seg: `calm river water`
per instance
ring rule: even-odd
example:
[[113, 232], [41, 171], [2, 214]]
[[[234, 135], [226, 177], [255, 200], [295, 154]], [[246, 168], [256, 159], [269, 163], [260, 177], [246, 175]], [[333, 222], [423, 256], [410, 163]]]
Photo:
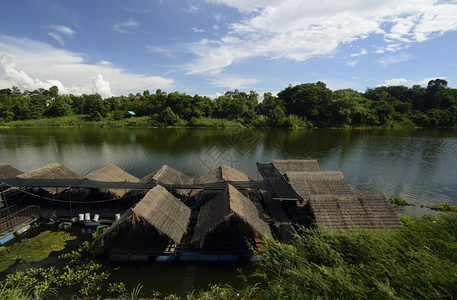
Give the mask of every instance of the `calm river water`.
[[77, 173], [84, 175], [112, 163], [140, 178], [167, 164], [191, 176], [199, 176], [222, 164], [237, 168], [255, 179], [261, 179], [257, 172], [256, 162], [270, 162], [274, 159], [317, 159], [323, 171], [340, 170], [356, 192], [365, 193], [380, 192], [401, 197], [418, 205], [426, 205], [445, 202], [457, 204], [457, 130], [415, 130], [411, 129], [379, 130], [349, 130], [339, 129], [293, 130], [185, 129], [114, 129], [92, 128], [41, 128], [37, 129], [0, 129], [0, 163], [7, 163], [23, 171], [28, 171], [57, 161]]
[[[43, 128], [39, 129], [0, 129], [0, 163], [7, 163], [25, 172], [53, 162], [57, 162], [78, 173], [84, 175], [112, 163], [140, 178], [156, 170], [166, 164], [191, 176], [199, 176], [222, 164], [237, 168], [255, 179], [261, 179], [257, 172], [256, 162], [270, 162], [274, 159], [318, 159], [322, 171], [340, 170], [357, 193], [375, 193], [380, 192], [401, 197], [416, 204], [413, 208], [400, 208], [398, 212], [413, 215], [419, 215], [431, 212], [419, 206], [446, 202], [457, 205], [457, 130], [413, 130], [409, 129], [393, 130], [347, 130], [339, 129], [299, 130], [175, 129]], [[202, 287], [211, 282], [235, 280], [238, 266], [228, 265], [207, 266], [167, 265], [154, 264], [142, 266], [122, 265], [121, 270], [113, 272], [113, 280], [130, 282], [130, 288], [142, 281], [146, 288], [167, 292], [180, 292], [192, 286]]]

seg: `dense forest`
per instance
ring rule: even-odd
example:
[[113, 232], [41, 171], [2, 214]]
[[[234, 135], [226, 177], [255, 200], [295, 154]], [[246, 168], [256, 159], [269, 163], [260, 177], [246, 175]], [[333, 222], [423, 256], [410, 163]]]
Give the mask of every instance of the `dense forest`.
[[168, 93], [158, 90], [153, 94], [147, 90], [142, 93], [119, 96], [103, 99], [98, 94], [68, 95], [60, 95], [57, 87], [32, 91], [22, 91], [16, 87], [0, 90], [0, 124], [21, 120], [31, 120], [69, 116], [79, 116], [87, 121], [120, 120], [134, 116], [144, 118], [147, 126], [198, 126], [202, 124], [215, 124], [219, 120], [225, 120], [248, 127], [339, 127], [455, 127], [457, 123], [457, 89], [449, 88], [446, 79], [430, 80], [426, 88], [416, 85], [411, 88], [404, 86], [383, 86], [367, 89], [364, 93], [348, 89], [332, 91], [322, 82], [301, 84], [294, 86], [290, 85], [275, 96], [271, 93], [265, 93], [259, 102], [259, 93], [253, 92], [228, 91], [215, 99], [197, 95], [192, 96], [177, 92]]

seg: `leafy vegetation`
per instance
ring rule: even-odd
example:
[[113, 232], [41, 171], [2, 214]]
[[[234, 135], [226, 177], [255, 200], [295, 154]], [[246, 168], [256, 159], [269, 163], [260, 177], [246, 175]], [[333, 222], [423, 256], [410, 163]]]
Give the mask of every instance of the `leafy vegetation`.
[[427, 208], [438, 211], [453, 212], [457, 212], [457, 206], [446, 203], [442, 203], [444, 204], [438, 204], [431, 206], [427, 206]]
[[40, 261], [46, 258], [54, 251], [60, 251], [64, 249], [67, 241], [76, 239], [76, 237], [64, 232], [52, 232], [47, 230], [32, 238], [28, 239], [24, 239], [20, 242], [7, 247], [0, 247], [0, 272], [5, 270], [17, 261], [34, 262]]
[[[336, 231], [325, 228], [303, 228], [292, 246], [269, 240], [264, 240], [261, 254], [263, 259], [259, 262], [255, 278], [256, 283], [250, 284], [246, 283], [245, 287], [238, 289], [226, 284], [211, 285], [206, 289], [192, 291], [185, 299], [311, 299], [318, 298], [331, 299], [335, 298], [364, 299], [452, 299], [457, 298], [457, 214], [444, 214], [436, 217], [426, 216], [419, 218], [401, 217], [404, 226], [395, 230], [387, 231], [376, 230]], [[94, 248], [88, 242], [81, 249], [64, 256], [71, 261], [63, 272], [54, 268], [42, 269], [33, 269], [8, 275], [6, 280], [0, 283], [0, 299], [44, 299], [32, 296], [47, 293], [52, 298], [56, 287], [67, 285], [75, 285], [78, 280], [83, 283], [89, 280], [92, 289], [80, 289], [80, 294], [84, 297], [103, 294], [100, 282], [107, 277], [107, 273], [100, 273], [98, 265], [89, 261], [93, 258], [89, 252], [100, 253], [101, 249]], [[163, 296], [156, 292], [147, 294], [140, 283], [129, 293], [121, 282], [104, 287], [114, 299], [182, 299], [176, 295]]]
[[404, 206], [414, 206], [416, 205], [403, 199], [398, 197], [392, 196], [389, 199], [389, 200], [393, 207]]
[[[263, 100], [259, 102], [260, 96], [255, 92], [229, 91], [213, 100], [208, 97], [196, 95], [192, 96], [177, 92], [168, 93], [158, 90], [154, 94], [147, 91], [126, 96], [115, 96], [104, 100], [97, 94], [76, 96], [72, 95], [58, 95], [58, 88], [54, 86], [48, 90], [42, 89], [21, 92], [18, 88], [0, 90], [0, 124], [11, 126], [99, 126], [122, 127], [162, 127], [166, 126], [211, 127], [259, 127], [263, 126], [296, 128], [315, 127], [455, 127], [457, 123], [457, 89], [448, 88], [446, 80], [436, 79], [429, 82], [426, 89], [416, 85], [411, 88], [403, 86], [384, 86], [367, 89], [364, 93], [348, 89], [332, 91], [322, 82], [301, 84], [294, 86], [290, 85], [275, 96], [271, 93], [264, 93]], [[129, 111], [133, 111], [137, 117], [132, 117]]]
[[402, 217], [404, 227], [394, 231], [374, 231], [362, 230], [355, 232], [325, 230], [319, 229], [303, 229], [294, 246], [286, 245], [266, 240], [263, 249], [263, 259], [260, 263], [260, 273], [268, 283], [260, 299], [291, 299], [303, 299], [318, 298], [383, 299], [428, 299], [455, 298], [457, 294], [457, 214], [434, 217], [426, 216], [421, 219]]

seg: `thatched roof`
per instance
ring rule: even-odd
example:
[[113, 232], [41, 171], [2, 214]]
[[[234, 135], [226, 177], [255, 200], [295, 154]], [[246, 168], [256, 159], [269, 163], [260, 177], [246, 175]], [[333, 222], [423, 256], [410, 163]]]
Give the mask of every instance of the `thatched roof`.
[[396, 214], [392, 205], [384, 194], [364, 194], [360, 195], [345, 196], [327, 195], [314, 195], [310, 197], [308, 204], [312, 214], [317, 223], [335, 229], [346, 229], [363, 228], [367, 229], [390, 228], [401, 226], [401, 222]]
[[166, 165], [163, 165], [160, 169], [146, 176], [140, 180], [140, 182], [147, 183], [153, 182], [158, 183], [169, 184], [171, 185], [176, 184], [180, 185], [191, 184], [193, 183], [193, 179], [185, 174], [173, 168]]
[[155, 188], [151, 189], [135, 207], [125, 212], [121, 217], [121, 218], [111, 225], [109, 229], [97, 238], [101, 239], [121, 224], [127, 221], [133, 221], [141, 220], [153, 226], [159, 233], [167, 236], [178, 244], [187, 230], [191, 211], [188, 207], [170, 193], [162, 186], [156, 186]]
[[[177, 170], [166, 165], [163, 165], [160, 169], [146, 176], [139, 181], [145, 183], [157, 183], [171, 185], [184, 185], [193, 183], [193, 179], [185, 174]], [[175, 191], [182, 195], [188, 195], [193, 190], [187, 189], [176, 189]]]
[[[131, 182], [135, 183], [139, 182], [139, 179], [132, 175], [126, 172], [113, 164], [110, 165], [95, 171], [85, 176], [87, 179], [96, 181], [115, 182]], [[108, 189], [107, 191], [118, 197], [121, 197], [131, 190], [121, 189]]]
[[201, 207], [193, 237], [192, 238], [192, 242], [203, 242], [207, 234], [213, 231], [222, 223], [229, 220], [233, 215], [250, 225], [253, 230], [272, 239], [270, 228], [264, 221], [260, 219], [257, 209], [253, 203], [234, 187], [230, 185], [228, 185], [227, 189], [219, 193], [217, 196]]
[[23, 172], [13, 167], [8, 164], [0, 164], [0, 179], [11, 178], [15, 178], [19, 175], [24, 173]]
[[194, 184], [201, 184], [218, 182], [231, 181], [253, 181], [252, 179], [242, 172], [235, 169], [226, 165], [222, 165], [217, 168], [212, 170], [205, 174], [195, 179]]
[[[66, 168], [58, 163], [53, 163], [43, 167], [21, 174], [17, 176], [18, 178], [31, 179], [82, 179], [82, 176]], [[60, 193], [67, 188], [62, 188], [44, 187], [43, 190], [45, 190], [52, 194], [55, 193]]]
[[345, 179], [342, 172], [338, 171], [331, 171], [329, 172], [287, 172], [285, 176], [296, 193], [306, 201], [313, 195], [339, 195], [343, 196], [348, 195], [356, 195]]
[[273, 164], [276, 169], [283, 175], [287, 173], [288, 172], [318, 172], [320, 171], [318, 161], [316, 160], [273, 160]]

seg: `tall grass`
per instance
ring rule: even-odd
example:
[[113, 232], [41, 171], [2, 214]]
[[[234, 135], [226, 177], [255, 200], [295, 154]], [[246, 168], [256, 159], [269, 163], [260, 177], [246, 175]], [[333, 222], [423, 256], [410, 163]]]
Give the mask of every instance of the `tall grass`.
[[287, 245], [265, 240], [263, 259], [260, 263], [260, 273], [268, 282], [267, 288], [262, 294], [262, 299], [304, 299], [322, 297], [327, 298], [374, 299], [429, 299], [452, 299], [457, 297], [457, 214], [437, 218], [427, 217], [420, 219], [403, 218], [404, 227], [394, 231], [376, 231], [360, 230], [355, 232], [314, 229], [302, 229], [302, 234], [298, 236], [295, 245]]

